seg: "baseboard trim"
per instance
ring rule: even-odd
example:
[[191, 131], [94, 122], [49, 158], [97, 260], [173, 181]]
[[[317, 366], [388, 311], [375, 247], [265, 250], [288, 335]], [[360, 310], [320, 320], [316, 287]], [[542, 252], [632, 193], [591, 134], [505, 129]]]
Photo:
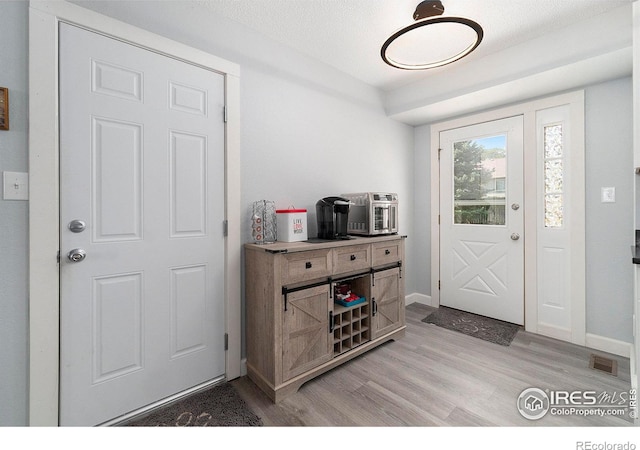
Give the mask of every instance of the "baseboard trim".
[[405, 297], [405, 305], [408, 305], [413, 303], [417, 303], [429, 306], [434, 306], [432, 303], [432, 297], [424, 294], [417, 293], [413, 293], [406, 296]]
[[630, 358], [632, 354], [632, 344], [607, 337], [587, 333], [585, 336], [585, 346], [597, 350], [617, 355], [626, 358]]

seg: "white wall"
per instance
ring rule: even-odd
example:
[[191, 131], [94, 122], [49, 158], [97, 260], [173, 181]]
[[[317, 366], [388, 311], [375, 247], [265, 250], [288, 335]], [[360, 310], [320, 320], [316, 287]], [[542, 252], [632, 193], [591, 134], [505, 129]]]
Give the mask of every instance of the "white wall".
[[[630, 247], [634, 241], [634, 212], [633, 125], [632, 80], [627, 78], [591, 86], [585, 90], [586, 176], [586, 243], [587, 280], [586, 329], [588, 333], [633, 343], [632, 327], [633, 295], [633, 270]], [[616, 203], [601, 203], [601, 187], [616, 187]]]
[[[410, 258], [411, 264], [408, 269], [412, 275], [411, 279], [415, 282], [411, 291], [407, 285], [407, 292], [420, 294], [424, 296], [431, 296], [431, 228], [430, 224], [431, 218], [430, 176], [431, 166], [431, 151], [430, 144], [431, 128], [429, 124], [415, 128], [414, 165], [413, 171], [414, 183], [414, 223], [412, 257]], [[423, 297], [416, 300], [427, 302], [431, 300]]]
[[251, 241], [249, 224], [252, 202], [263, 199], [274, 200], [278, 208], [296, 207], [308, 209], [309, 235], [314, 236], [316, 232], [315, 202], [326, 196], [373, 190], [398, 192], [400, 200], [400, 231], [404, 234], [411, 234], [412, 177], [406, 175], [412, 171], [413, 145], [413, 128], [388, 119], [381, 110], [353, 103], [332, 93], [310, 88], [282, 75], [243, 66], [241, 78], [242, 94], [242, 201], [246, 226], [243, 230], [243, 242]]
[[[28, 219], [28, 205], [26, 201], [5, 201], [0, 198], [0, 425], [23, 425], [27, 419], [27, 360], [28, 342], [27, 338], [28, 310], [27, 268], [28, 252], [27, 241]], [[0, 171], [27, 172], [28, 159], [27, 138], [27, 33], [28, 27], [27, 10], [28, 2], [10, 1], [0, 3], [0, 86], [9, 88], [10, 112], [10, 131], [0, 131]]]

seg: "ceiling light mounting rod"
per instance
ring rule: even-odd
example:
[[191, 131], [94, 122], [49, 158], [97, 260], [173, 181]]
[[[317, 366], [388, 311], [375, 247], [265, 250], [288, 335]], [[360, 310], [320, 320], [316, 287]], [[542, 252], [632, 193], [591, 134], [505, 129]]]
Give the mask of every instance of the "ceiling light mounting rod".
[[445, 9], [441, 1], [437, 0], [425, 0], [418, 4], [415, 11], [413, 15], [414, 20], [420, 20], [429, 17], [437, 16], [443, 14]]
[[[476, 49], [482, 40], [484, 32], [481, 26], [473, 20], [459, 17], [450, 17], [442, 16], [445, 9], [440, 0], [425, 0], [418, 4], [413, 15], [415, 22], [397, 31], [386, 40], [381, 49], [381, 56], [385, 63], [393, 67], [408, 70], [420, 70], [438, 67], [454, 62], [464, 57]], [[471, 29], [476, 35], [463, 50], [446, 57], [430, 61], [424, 61], [415, 57], [413, 61], [407, 59], [407, 48], [411, 45], [415, 46], [415, 41], [411, 39], [405, 39], [405, 35], [420, 36], [419, 32], [411, 32], [427, 26], [435, 26], [429, 30], [446, 30], [439, 35], [438, 40], [446, 40], [451, 38], [449, 28], [442, 28], [442, 24], [449, 26], [461, 26], [463, 30]], [[441, 43], [425, 41], [415, 49], [417, 53], [426, 48], [439, 48]]]

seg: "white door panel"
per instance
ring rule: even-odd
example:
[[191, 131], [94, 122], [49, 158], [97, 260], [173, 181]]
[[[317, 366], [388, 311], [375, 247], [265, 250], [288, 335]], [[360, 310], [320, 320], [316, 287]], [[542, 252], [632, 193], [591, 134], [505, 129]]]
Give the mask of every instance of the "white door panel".
[[442, 132], [440, 136], [441, 223], [440, 227], [441, 245], [441, 296], [439, 304], [518, 324], [524, 324], [524, 265], [523, 150], [522, 117], [520, 116]]
[[[221, 113], [224, 103], [224, 76], [81, 29], [63, 24], [60, 31], [60, 75], [61, 329], [61, 425], [95, 425], [224, 375], [224, 240], [221, 227], [224, 217], [224, 126]], [[86, 260], [71, 263], [66, 253], [75, 248], [86, 250]], [[72, 220], [84, 220], [87, 229], [76, 234], [66, 227]]]

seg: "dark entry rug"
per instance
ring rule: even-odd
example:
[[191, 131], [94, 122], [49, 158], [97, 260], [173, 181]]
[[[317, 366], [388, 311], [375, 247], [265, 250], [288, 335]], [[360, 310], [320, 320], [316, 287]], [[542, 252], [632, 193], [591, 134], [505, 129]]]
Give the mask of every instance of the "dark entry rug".
[[455, 331], [494, 343], [505, 346], [509, 346], [517, 333], [520, 327], [514, 324], [498, 320], [451, 308], [441, 306], [436, 310], [423, 319], [422, 322], [435, 324], [440, 327]]
[[234, 427], [249, 426], [263, 426], [262, 419], [251, 411], [230, 383], [225, 383], [194, 394], [188, 397], [151, 412], [147, 415], [122, 424], [120, 426], [163, 427], [191, 427], [224, 426]]

